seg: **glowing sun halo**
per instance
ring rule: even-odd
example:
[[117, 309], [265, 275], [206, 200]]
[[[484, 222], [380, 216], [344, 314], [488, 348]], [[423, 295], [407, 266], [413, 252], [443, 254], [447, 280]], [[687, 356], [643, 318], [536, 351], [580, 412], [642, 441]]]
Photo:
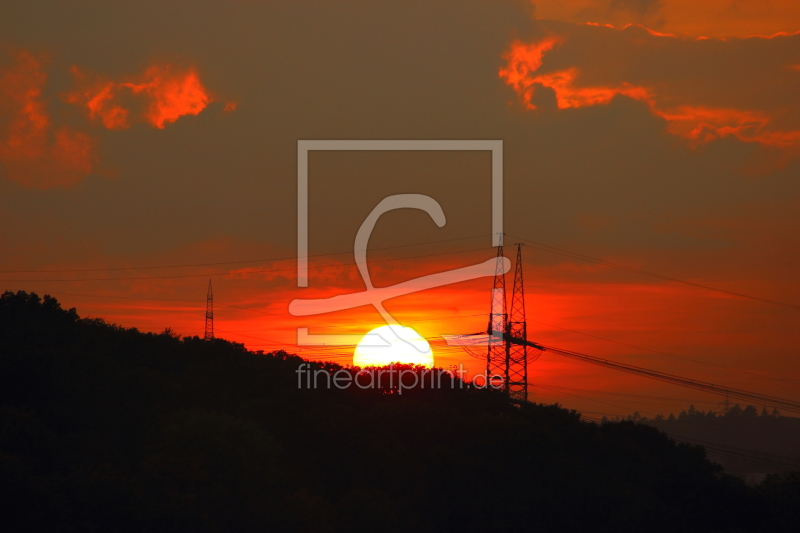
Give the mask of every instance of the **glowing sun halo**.
[[413, 329], [408, 327], [387, 325], [376, 328], [365, 335], [356, 347], [354, 353], [353, 364], [360, 367], [371, 366], [383, 366], [394, 363], [421, 365], [429, 368], [433, 367], [434, 359], [429, 343]]

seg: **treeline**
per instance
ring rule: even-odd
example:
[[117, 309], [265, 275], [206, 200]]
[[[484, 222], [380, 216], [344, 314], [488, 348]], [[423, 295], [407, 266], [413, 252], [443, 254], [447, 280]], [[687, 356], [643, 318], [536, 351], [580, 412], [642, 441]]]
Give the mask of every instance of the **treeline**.
[[637, 412], [623, 419], [650, 425], [663, 431], [674, 438], [705, 445], [710, 458], [724, 466], [726, 471], [751, 479], [763, 478], [764, 474], [781, 472], [794, 469], [800, 471], [800, 418], [781, 415], [777, 408], [769, 411], [763, 405], [761, 410], [751, 404], [741, 408], [737, 403], [725, 411], [698, 410], [692, 405], [678, 414], [658, 415], [652, 419], [642, 416]]
[[[628, 421], [598, 425], [581, 422], [578, 413], [553, 405], [512, 405], [499, 393], [467, 387], [414, 387], [399, 394], [388, 388], [298, 387], [301, 358], [284, 353], [250, 352], [238, 343], [178, 336], [168, 329], [156, 335], [79, 317], [74, 309], [64, 311], [55, 299], [19, 292], [0, 296], [0, 520], [6, 531], [142, 532], [297, 531], [561, 531], [626, 532], [793, 531], [800, 517], [800, 475], [786, 474], [752, 488], [707, 460], [703, 448], [674, 442], [657, 429]], [[337, 365], [313, 363], [314, 371], [339, 372]]]

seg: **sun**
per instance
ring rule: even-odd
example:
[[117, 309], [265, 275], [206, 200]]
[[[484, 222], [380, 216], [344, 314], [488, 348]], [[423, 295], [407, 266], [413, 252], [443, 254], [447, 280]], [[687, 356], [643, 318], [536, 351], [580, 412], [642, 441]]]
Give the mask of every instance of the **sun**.
[[432, 369], [434, 362], [433, 354], [428, 342], [413, 329], [408, 327], [386, 325], [372, 330], [363, 337], [354, 350], [353, 364], [360, 367], [371, 366], [385, 366], [391, 363], [397, 363], [419, 365]]

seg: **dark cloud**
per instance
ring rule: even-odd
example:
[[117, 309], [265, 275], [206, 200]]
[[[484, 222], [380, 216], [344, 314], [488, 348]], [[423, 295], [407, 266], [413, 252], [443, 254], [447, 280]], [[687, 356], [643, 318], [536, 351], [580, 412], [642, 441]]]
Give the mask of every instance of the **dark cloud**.
[[608, 7], [610, 12], [619, 11], [628, 11], [642, 18], [657, 12], [662, 8], [663, 4], [662, 0], [611, 0]]

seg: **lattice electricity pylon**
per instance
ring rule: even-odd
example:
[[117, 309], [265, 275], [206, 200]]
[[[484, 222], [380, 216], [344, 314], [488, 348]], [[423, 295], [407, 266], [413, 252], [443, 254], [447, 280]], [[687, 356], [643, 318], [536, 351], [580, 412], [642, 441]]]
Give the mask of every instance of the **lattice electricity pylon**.
[[497, 255], [496, 268], [492, 292], [492, 301], [487, 332], [489, 336], [488, 345], [486, 377], [487, 381], [493, 376], [502, 376], [505, 381], [508, 377], [508, 356], [505, 338], [506, 333], [507, 321], [505, 286], [505, 269], [502, 240], [501, 236], [500, 244], [497, 248]]
[[[506, 384], [509, 397], [513, 400], [527, 401], [528, 389], [528, 374], [527, 370], [528, 360], [528, 350], [525, 344], [507, 342], [508, 360], [508, 374], [506, 378]], [[508, 336], [517, 339], [527, 340], [527, 329], [526, 320], [521, 249], [521, 243], [517, 243], [517, 253], [510, 313], [508, 321]]]
[[209, 280], [207, 296], [207, 305], [205, 323], [204, 340], [214, 340], [213, 309], [213, 300], [212, 285], [211, 280]]

